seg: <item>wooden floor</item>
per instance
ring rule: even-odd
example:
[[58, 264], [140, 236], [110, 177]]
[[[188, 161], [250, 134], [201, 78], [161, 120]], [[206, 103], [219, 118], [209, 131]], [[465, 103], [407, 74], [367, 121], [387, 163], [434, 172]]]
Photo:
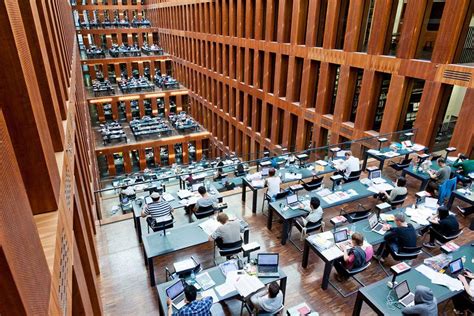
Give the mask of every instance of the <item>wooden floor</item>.
[[[138, 243], [132, 221], [132, 219], [122, 221], [98, 227], [97, 238], [101, 272], [100, 283], [104, 314], [109, 315], [155, 315], [159, 313], [156, 289], [150, 287], [141, 247]], [[281, 260], [280, 268], [288, 275], [286, 306], [290, 307], [304, 301], [310, 304], [312, 308], [322, 315], [351, 315], [356, 295], [344, 299], [331, 286], [325, 291], [320, 288], [324, 263], [314, 254], [310, 254], [310, 264], [306, 270], [301, 267], [302, 254], [290, 243], [282, 246], [279, 239], [280, 231], [280, 223], [275, 223], [271, 232], [266, 227], [266, 218], [261, 212], [261, 195], [259, 196], [258, 211], [256, 215], [252, 214], [249, 207], [252, 200], [248, 197], [246, 206], [241, 203], [240, 194], [225, 198], [229, 206], [228, 212], [245, 219], [251, 226], [250, 241], [257, 241], [261, 246], [262, 251], [279, 252]], [[212, 242], [186, 250], [177, 254], [161, 257], [155, 261], [155, 270], [158, 284], [165, 281], [164, 267], [192, 255], [206, 268], [213, 266]], [[214, 305], [213, 309], [214, 315], [238, 315], [240, 311], [240, 303], [236, 300]], [[368, 270], [359, 275], [361, 280], [367, 285], [385, 277], [378, 263], [374, 261]], [[411, 198], [404, 205], [413, 204], [413, 197], [420, 183], [412, 178], [408, 178], [408, 186]], [[332, 228], [329, 219], [339, 213], [340, 207], [325, 209], [326, 228]], [[461, 244], [474, 240], [474, 233], [465, 228], [463, 235], [456, 242]], [[176, 210], [177, 225], [189, 222], [183, 210]], [[350, 281], [341, 285], [346, 292], [356, 288], [356, 282]], [[457, 215], [462, 227], [469, 226], [470, 219]], [[374, 198], [359, 201], [365, 205], [376, 205]], [[362, 314], [375, 314], [364, 303]], [[418, 265], [427, 256], [424, 255], [413, 263]], [[452, 304], [446, 307], [447, 314], [452, 314]], [[358, 203], [345, 205], [347, 210], [355, 207]], [[293, 232], [293, 238], [299, 240], [296, 228]], [[389, 259], [385, 264], [389, 266], [393, 262]], [[393, 180], [395, 175], [387, 170]], [[432, 254], [437, 254], [440, 250], [434, 250]], [[455, 203], [452, 210], [457, 212]], [[440, 305], [440, 310], [444, 307], [444, 303]], [[337, 283], [332, 275], [331, 280]]]

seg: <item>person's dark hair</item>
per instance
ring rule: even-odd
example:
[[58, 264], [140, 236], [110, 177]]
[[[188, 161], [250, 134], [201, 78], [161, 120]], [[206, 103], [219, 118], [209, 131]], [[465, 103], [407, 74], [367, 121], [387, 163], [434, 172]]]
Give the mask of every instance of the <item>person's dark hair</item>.
[[311, 197], [310, 204], [314, 209], [317, 209], [320, 205], [320, 201], [318, 197]]
[[274, 281], [270, 283], [268, 287], [268, 292], [269, 298], [275, 298], [278, 294], [280, 290], [278, 283], [275, 281]]
[[355, 243], [358, 246], [362, 246], [364, 241], [364, 236], [361, 234], [357, 232], [356, 232], [352, 234], [351, 238]]
[[269, 171], [269, 176], [274, 176], [276, 172], [277, 171], [273, 168], [272, 167]]
[[401, 187], [405, 187], [406, 185], [406, 178], [402, 177], [398, 177], [397, 182], [397, 186]]
[[445, 206], [440, 206], [438, 209], [438, 213], [439, 219], [443, 219], [447, 217], [449, 214], [449, 209]]
[[464, 154], [460, 154], [459, 157], [461, 160], [466, 160], [469, 158]]
[[198, 192], [202, 195], [203, 195], [207, 192], [205, 187], [204, 186], [200, 186], [198, 189]]
[[438, 158], [437, 160], [438, 164], [445, 164], [445, 159], [443, 158]]
[[197, 291], [195, 287], [192, 285], [186, 285], [184, 289], [184, 291], [185, 297], [188, 302], [192, 302], [196, 300], [197, 295]]

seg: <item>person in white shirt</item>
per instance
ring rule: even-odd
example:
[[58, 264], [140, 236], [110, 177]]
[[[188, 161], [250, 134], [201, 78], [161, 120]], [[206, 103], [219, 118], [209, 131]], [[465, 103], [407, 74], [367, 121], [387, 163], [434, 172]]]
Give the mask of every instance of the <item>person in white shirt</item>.
[[296, 220], [301, 226], [302, 227], [306, 227], [308, 223], [316, 223], [322, 219], [323, 215], [323, 210], [320, 206], [320, 200], [316, 197], [311, 197], [309, 208], [304, 208], [304, 210], [309, 212], [307, 216], [296, 219]]
[[265, 186], [269, 188], [268, 189], [267, 193], [270, 197], [274, 198], [274, 196], [280, 192], [280, 190], [281, 180], [279, 176], [276, 176], [276, 170], [272, 167], [269, 171], [269, 176], [266, 180], [265, 182]]
[[248, 305], [250, 306], [252, 310], [256, 310], [260, 312], [273, 313], [277, 311], [282, 307], [283, 303], [283, 295], [277, 282], [273, 281], [265, 288], [259, 291], [251, 296], [249, 301], [247, 301]]
[[351, 151], [346, 151], [345, 154], [345, 160], [341, 163], [335, 166], [337, 170], [339, 170], [343, 175], [346, 180], [350, 176], [351, 172], [360, 170], [360, 162], [358, 158], [353, 156]]

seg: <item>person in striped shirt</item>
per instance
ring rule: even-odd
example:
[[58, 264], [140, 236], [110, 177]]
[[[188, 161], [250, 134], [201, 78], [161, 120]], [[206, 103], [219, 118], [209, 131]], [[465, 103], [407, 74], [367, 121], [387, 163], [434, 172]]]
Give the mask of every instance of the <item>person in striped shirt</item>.
[[[152, 199], [152, 203], [146, 204], [145, 205], [140, 216], [145, 217], [150, 216], [150, 221], [153, 221], [150, 226], [153, 227], [157, 224], [168, 222], [172, 222], [173, 218], [172, 214], [173, 210], [169, 203], [162, 198], [158, 192], [153, 192], [150, 196]], [[146, 220], [149, 221], [149, 219]]]

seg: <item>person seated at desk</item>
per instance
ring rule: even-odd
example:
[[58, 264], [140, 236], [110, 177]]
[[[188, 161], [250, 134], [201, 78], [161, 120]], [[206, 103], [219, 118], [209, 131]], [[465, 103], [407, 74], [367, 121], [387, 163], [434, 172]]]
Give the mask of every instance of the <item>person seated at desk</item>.
[[273, 313], [277, 311], [282, 307], [283, 303], [283, 295], [277, 282], [273, 281], [265, 288], [259, 291], [251, 296], [247, 303], [252, 310], [257, 310], [260, 312]]
[[462, 292], [453, 297], [453, 303], [455, 308], [453, 312], [457, 315], [465, 315], [466, 311], [469, 313], [474, 313], [474, 273], [468, 271], [464, 271], [463, 273], [458, 275], [458, 279], [462, 282], [465, 292]]
[[421, 285], [417, 285], [415, 291], [414, 305], [405, 307], [401, 310], [403, 315], [412, 315], [427, 316], [438, 315], [437, 301], [433, 294], [432, 290], [429, 288]]
[[319, 198], [315, 197], [311, 197], [309, 208], [304, 208], [304, 210], [310, 212], [305, 216], [307, 217], [301, 217], [295, 220], [302, 228], [306, 227], [308, 223], [316, 223], [320, 221], [323, 217], [323, 210], [320, 205], [320, 201]]
[[474, 172], [474, 160], [472, 159], [468, 159], [468, 157], [462, 154], [459, 154], [457, 159], [453, 162], [453, 167], [458, 169], [455, 175], [459, 181], [465, 184], [471, 181], [469, 177], [469, 174]]
[[[429, 221], [431, 224], [432, 229], [441, 234], [445, 236], [452, 236], [459, 232], [459, 225], [458, 221], [454, 215], [449, 215], [449, 209], [443, 205], [438, 208], [438, 215], [430, 218]], [[430, 230], [430, 241], [422, 244], [428, 248], [434, 248], [435, 244], [434, 242], [436, 238], [436, 234]]]
[[439, 189], [439, 187], [442, 183], [450, 178], [451, 170], [449, 166], [447, 166], [444, 158], [438, 158], [437, 161], [438, 167], [439, 165], [439, 170], [437, 171], [431, 170], [427, 170], [431, 178], [427, 186], [426, 191], [434, 195], [435, 191]]
[[403, 177], [399, 177], [398, 179], [397, 177], [396, 185], [392, 190], [388, 192], [383, 190], [379, 192], [379, 194], [374, 195], [382, 201], [392, 202], [393, 201], [398, 197], [396, 196], [405, 195], [406, 195], [408, 191], [407, 192], [406, 183], [406, 179]]
[[214, 240], [219, 248], [226, 244], [237, 243], [241, 238], [241, 228], [240, 221], [237, 219], [233, 220], [229, 220], [228, 214], [222, 212], [217, 215], [217, 221], [222, 224], [213, 232], [209, 238], [210, 241]]
[[385, 224], [383, 228], [384, 230], [388, 231], [384, 236], [384, 242], [380, 245], [374, 258], [380, 262], [384, 262], [389, 253], [389, 249], [395, 252], [404, 247], [416, 247], [417, 239], [417, 234], [415, 229], [412, 224], [406, 222], [405, 215], [401, 213], [395, 215], [395, 221], [396, 227], [392, 227], [388, 224]]
[[206, 208], [217, 204], [217, 199], [215, 196], [211, 195], [208, 194], [206, 189], [203, 185], [198, 188], [198, 193], [202, 196], [197, 201], [194, 207], [194, 212], [195, 212], [200, 208]]
[[171, 222], [173, 219], [172, 215], [173, 209], [168, 202], [164, 200], [158, 192], [153, 192], [150, 196], [152, 199], [152, 203], [145, 205], [140, 215], [143, 217], [151, 216], [147, 218], [147, 221], [152, 228], [158, 224], [162, 223]]
[[279, 193], [281, 189], [280, 187], [281, 185], [281, 180], [279, 176], [276, 176], [276, 170], [272, 167], [269, 171], [269, 176], [265, 181], [265, 186], [268, 187], [267, 194], [267, 195], [271, 197], [272, 200], [274, 200], [275, 195]]
[[343, 162], [335, 164], [335, 168], [339, 171], [336, 173], [343, 175], [345, 179], [348, 179], [351, 173], [352, 172], [361, 170], [360, 169], [360, 161], [358, 157], [353, 156], [351, 151], [346, 151], [344, 155], [345, 156], [345, 160]]
[[196, 288], [192, 285], [186, 285], [184, 289], [185, 299], [186, 305], [183, 306], [177, 313], [173, 313], [172, 302], [170, 298], [167, 299], [168, 311], [168, 316], [210, 316], [213, 302], [213, 297], [205, 297], [197, 301], [197, 292]]
[[351, 237], [352, 248], [344, 247], [344, 253], [343, 257], [333, 263], [337, 273], [335, 278], [340, 282], [347, 280], [349, 277], [346, 270], [358, 269], [364, 266], [368, 262], [372, 259], [373, 254], [373, 250], [372, 246], [368, 243], [364, 248], [364, 237], [361, 233], [354, 232]]

